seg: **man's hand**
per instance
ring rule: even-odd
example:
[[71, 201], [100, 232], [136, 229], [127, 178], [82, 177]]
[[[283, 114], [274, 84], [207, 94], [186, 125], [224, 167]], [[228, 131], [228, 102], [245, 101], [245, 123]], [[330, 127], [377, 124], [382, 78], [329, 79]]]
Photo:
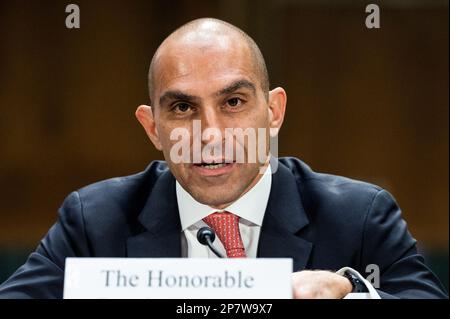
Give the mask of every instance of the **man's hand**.
[[296, 299], [339, 299], [343, 298], [352, 291], [352, 283], [345, 277], [329, 271], [312, 271], [306, 270], [304, 271], [296, 272], [292, 274], [293, 288], [293, 297]]

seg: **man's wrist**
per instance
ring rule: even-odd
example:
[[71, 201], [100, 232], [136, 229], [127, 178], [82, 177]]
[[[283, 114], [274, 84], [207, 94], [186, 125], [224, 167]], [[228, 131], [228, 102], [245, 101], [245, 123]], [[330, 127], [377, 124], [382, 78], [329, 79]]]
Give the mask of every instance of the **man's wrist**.
[[343, 284], [342, 285], [344, 288], [346, 293], [344, 294], [346, 295], [352, 292], [353, 292], [354, 288], [353, 284], [349, 278], [343, 275], [341, 276], [343, 280], [342, 279]]

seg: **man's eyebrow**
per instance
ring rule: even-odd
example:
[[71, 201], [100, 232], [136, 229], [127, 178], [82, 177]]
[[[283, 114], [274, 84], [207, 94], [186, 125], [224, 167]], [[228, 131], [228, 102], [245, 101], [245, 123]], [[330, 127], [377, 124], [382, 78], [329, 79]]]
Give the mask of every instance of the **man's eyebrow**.
[[216, 95], [218, 96], [230, 94], [241, 88], [247, 88], [253, 91], [253, 93], [256, 93], [256, 89], [255, 85], [251, 82], [247, 80], [243, 79], [234, 82], [217, 92]]
[[184, 101], [191, 102], [198, 100], [198, 97], [184, 93], [184, 92], [177, 90], [171, 90], [167, 91], [161, 96], [159, 100], [159, 104], [161, 105], [164, 103], [168, 100], [180, 100]]
[[[190, 102], [194, 102], [200, 99], [196, 96], [190, 95], [178, 90], [169, 90], [162, 95], [159, 100], [159, 104], [162, 105], [168, 100], [180, 100]], [[256, 89], [255, 85], [251, 82], [244, 79], [235, 81], [226, 87], [214, 94], [218, 96], [230, 94], [241, 88], [247, 88], [253, 91], [253, 93], [256, 93]]]

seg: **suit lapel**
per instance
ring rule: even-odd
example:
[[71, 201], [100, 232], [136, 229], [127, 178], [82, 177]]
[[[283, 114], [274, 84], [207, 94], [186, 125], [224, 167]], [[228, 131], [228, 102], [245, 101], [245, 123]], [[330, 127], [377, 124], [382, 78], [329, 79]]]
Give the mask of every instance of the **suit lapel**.
[[298, 232], [309, 223], [307, 216], [304, 210], [295, 178], [289, 169], [279, 162], [278, 163], [277, 171], [272, 175], [272, 182], [271, 191], [261, 230], [258, 248], [258, 257], [272, 257], [279, 258], [284, 257], [293, 258], [293, 263], [294, 271], [302, 270], [306, 267], [312, 247], [312, 243], [298, 236]]
[[127, 239], [127, 257], [181, 257], [181, 227], [176, 196], [175, 179], [168, 169], [167, 169], [157, 180], [145, 205], [139, 217], [139, 221], [145, 227], [145, 231], [134, 236]]

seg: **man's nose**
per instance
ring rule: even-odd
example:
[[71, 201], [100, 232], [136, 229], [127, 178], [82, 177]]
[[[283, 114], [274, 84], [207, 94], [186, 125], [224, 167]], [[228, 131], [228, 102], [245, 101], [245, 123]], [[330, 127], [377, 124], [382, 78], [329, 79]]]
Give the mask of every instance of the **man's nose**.
[[201, 123], [203, 128], [220, 128], [221, 121], [220, 116], [216, 107], [212, 106], [207, 106], [202, 109], [201, 114]]
[[203, 143], [207, 143], [214, 139], [217, 142], [213, 135], [221, 134], [222, 130], [222, 119], [220, 115], [218, 110], [213, 107], [207, 107], [202, 110], [200, 119], [201, 123], [203, 139]]

